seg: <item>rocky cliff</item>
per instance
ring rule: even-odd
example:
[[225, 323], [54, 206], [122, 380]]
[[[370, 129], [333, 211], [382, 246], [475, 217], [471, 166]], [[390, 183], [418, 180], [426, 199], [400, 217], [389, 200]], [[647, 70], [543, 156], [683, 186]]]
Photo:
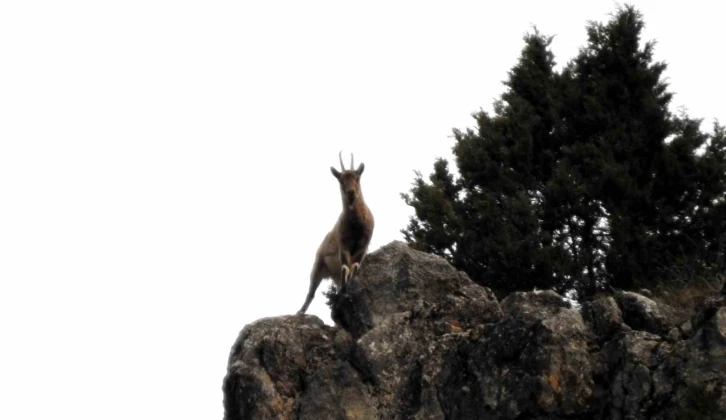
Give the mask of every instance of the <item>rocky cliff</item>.
[[726, 419], [726, 297], [714, 296], [685, 323], [676, 322], [667, 309], [642, 295], [626, 292], [587, 303], [576, 309], [554, 292], [520, 292], [498, 301], [490, 290], [476, 284], [439, 257], [411, 250], [404, 243], [394, 242], [368, 255], [356, 277], [344, 294], [333, 297], [333, 318], [338, 326], [328, 327], [317, 316], [290, 316], [262, 319], [244, 327], [231, 350], [227, 374], [223, 383], [225, 419], [716, 419]]

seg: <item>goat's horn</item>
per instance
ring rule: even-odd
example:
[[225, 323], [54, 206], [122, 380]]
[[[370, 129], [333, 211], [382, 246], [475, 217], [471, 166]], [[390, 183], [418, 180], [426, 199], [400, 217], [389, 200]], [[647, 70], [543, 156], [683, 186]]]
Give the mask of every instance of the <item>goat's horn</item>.
[[353, 155], [351, 152], [351, 159], [350, 166], [350, 170], [353, 170], [354, 168], [354, 162]]
[[343, 171], [345, 171], [345, 168], [342, 159], [342, 149], [339, 153], [339, 159], [342, 172]]

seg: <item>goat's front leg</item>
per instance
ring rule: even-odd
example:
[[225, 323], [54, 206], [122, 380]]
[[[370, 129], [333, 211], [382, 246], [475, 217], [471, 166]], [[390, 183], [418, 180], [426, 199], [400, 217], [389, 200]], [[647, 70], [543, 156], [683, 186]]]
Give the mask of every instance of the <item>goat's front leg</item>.
[[339, 256], [340, 261], [341, 265], [341, 281], [342, 285], [341, 290], [345, 289], [349, 280], [351, 277], [351, 271], [350, 267], [351, 260], [351, 256], [349, 252], [341, 250]]
[[350, 274], [349, 279], [352, 280], [354, 276], [360, 268], [362, 261], [365, 256], [365, 249], [364, 251], [357, 253], [351, 260], [355, 261], [350, 267]]
[[360, 263], [356, 262], [351, 265], [350, 274], [350, 279], [351, 281], [358, 270], [360, 266]]

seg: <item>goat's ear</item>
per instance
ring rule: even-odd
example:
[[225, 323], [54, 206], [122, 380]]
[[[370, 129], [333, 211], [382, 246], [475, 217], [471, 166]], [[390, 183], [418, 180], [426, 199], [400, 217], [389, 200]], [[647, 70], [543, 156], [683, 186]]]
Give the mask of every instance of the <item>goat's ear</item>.
[[359, 177], [363, 172], [365, 167], [364, 163], [361, 163], [357, 169], [356, 171]]
[[331, 172], [336, 179], [340, 180], [340, 176], [341, 176], [340, 172], [338, 172], [335, 168], [331, 166]]

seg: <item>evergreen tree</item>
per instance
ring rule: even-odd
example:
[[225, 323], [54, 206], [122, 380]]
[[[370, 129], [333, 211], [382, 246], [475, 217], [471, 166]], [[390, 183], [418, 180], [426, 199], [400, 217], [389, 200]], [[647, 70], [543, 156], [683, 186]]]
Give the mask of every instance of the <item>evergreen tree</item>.
[[567, 254], [557, 247], [551, 233], [555, 221], [548, 212], [545, 224], [541, 222], [544, 205], [543, 189], [559, 147], [555, 126], [559, 121], [558, 80], [553, 70], [555, 63], [549, 47], [552, 39], [536, 33], [525, 37], [525, 47], [506, 84], [508, 90], [496, 105], [494, 117], [483, 111], [473, 115], [477, 123], [477, 130], [454, 131], [457, 146], [453, 148], [461, 178], [454, 183], [444, 160], [437, 160], [430, 184], [426, 184], [419, 174], [409, 196], [404, 194], [405, 202], [415, 208], [416, 215], [403, 232], [406, 239], [414, 246], [446, 257], [456, 266], [464, 270], [476, 281], [487, 284], [496, 290], [507, 291], [530, 286], [551, 287], [556, 284], [556, 271], [560, 269], [558, 257], [564, 258]]
[[653, 61], [653, 43], [640, 44], [644, 20], [632, 6], [619, 9], [607, 24], [591, 23], [587, 26], [588, 43], [559, 74], [549, 47], [552, 39], [536, 32], [527, 36], [520, 58], [509, 74], [505, 89], [492, 114], [482, 111], [474, 114], [476, 129], [454, 130], [455, 144], [453, 150], [460, 177], [455, 179], [444, 160], [437, 160], [428, 184], [419, 173], [410, 192], [402, 197], [416, 211], [403, 235], [412, 246], [444, 256], [476, 281], [503, 292], [534, 287], [576, 291], [582, 299], [608, 286], [627, 288], [665, 278], [684, 262], [711, 270], [723, 269], [726, 243], [726, 137], [724, 128], [716, 123], [713, 135], [700, 132], [700, 122], [685, 115], [672, 116], [668, 108], [672, 96], [661, 76], [667, 65]]
[[[699, 181], [703, 188], [704, 192], [700, 199], [700, 204], [693, 218], [696, 221], [702, 221], [702, 234], [701, 238], [705, 244], [703, 259], [709, 270], [708, 274], [716, 273], [726, 280], [726, 129], [723, 125], [715, 121], [714, 130], [706, 147], [704, 155], [699, 161], [701, 165], [701, 175]], [[723, 287], [724, 294], [726, 294], [726, 282], [725, 280]]]
[[[658, 226], [659, 242], [663, 249], [665, 257], [660, 266], [665, 269], [657, 273], [660, 279], [685, 281], [687, 276], [710, 276], [717, 273], [725, 273], [724, 254], [726, 247], [726, 133], [722, 125], [714, 124], [713, 134], [708, 135], [699, 131], [700, 121], [683, 117], [676, 120], [679, 133], [668, 146], [663, 170], [656, 185], [659, 202], [668, 211], [663, 213]], [[680, 270], [669, 270], [673, 265]]]
[[630, 6], [619, 10], [608, 24], [592, 23], [588, 25], [588, 42], [570, 66], [573, 86], [567, 99], [564, 114], [569, 123], [567, 158], [572, 167], [572, 174], [582, 186], [583, 193], [575, 212], [578, 222], [588, 283], [579, 285], [585, 294], [592, 294], [608, 282], [621, 287], [631, 286], [634, 279], [646, 276], [641, 269], [647, 266], [652, 245], [652, 226], [657, 213], [650, 194], [657, 175], [655, 167], [672, 128], [668, 106], [672, 96], [661, 79], [665, 63], [652, 63], [653, 43], [647, 43], [641, 48], [640, 36], [644, 23], [640, 14]]

